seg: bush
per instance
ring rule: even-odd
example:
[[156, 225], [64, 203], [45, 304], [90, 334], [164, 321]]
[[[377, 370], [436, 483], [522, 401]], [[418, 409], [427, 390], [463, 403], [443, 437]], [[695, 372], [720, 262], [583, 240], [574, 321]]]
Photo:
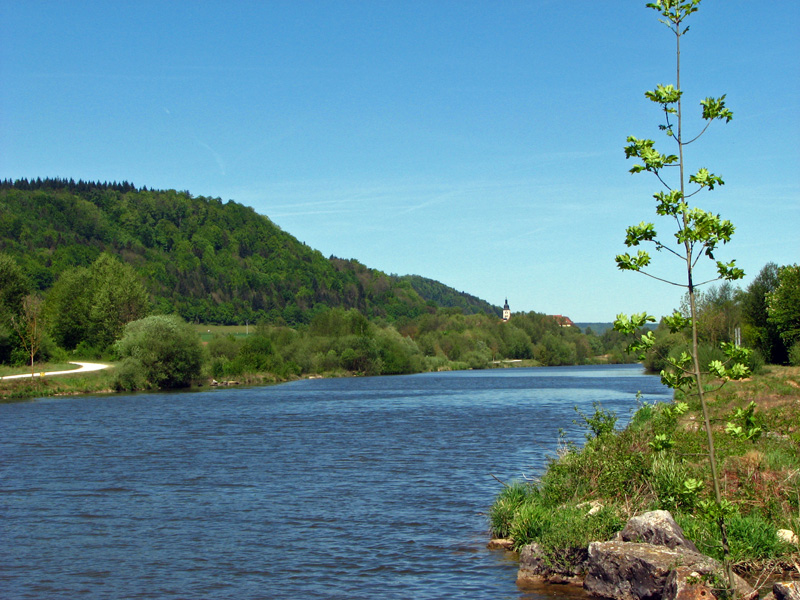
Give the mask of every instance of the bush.
[[796, 342], [789, 350], [789, 363], [793, 366], [800, 366], [800, 342]]
[[489, 515], [490, 525], [494, 536], [500, 538], [505, 538], [509, 536], [514, 517], [519, 508], [526, 502], [530, 494], [536, 491], [536, 487], [524, 482], [514, 482], [503, 488], [490, 510]]
[[123, 361], [115, 385], [124, 386], [120, 389], [164, 388], [186, 387], [200, 374], [202, 365], [202, 349], [199, 338], [191, 326], [175, 315], [156, 315], [128, 323], [125, 327], [122, 339], [114, 347], [120, 358], [133, 360]]
[[76, 358], [82, 358], [92, 360], [98, 360], [102, 358], [104, 354], [103, 350], [97, 346], [93, 346], [90, 342], [84, 340], [77, 345], [73, 351], [73, 356]]
[[584, 552], [589, 542], [609, 539], [624, 524], [614, 510], [602, 509], [594, 515], [588, 515], [589, 507], [571, 504], [561, 505], [551, 504], [536, 485], [516, 483], [504, 489], [490, 511], [490, 519], [495, 536], [512, 537], [516, 550], [531, 542], [539, 543], [548, 561], [554, 566], [566, 566], [573, 562], [574, 554]]
[[145, 369], [141, 362], [137, 359], [132, 357], [127, 357], [116, 366], [113, 384], [116, 391], [133, 391], [147, 388], [148, 384], [144, 374]]
[[591, 433], [587, 432], [586, 437], [587, 441], [613, 433], [618, 419], [616, 413], [613, 411], [603, 409], [598, 401], [593, 402], [594, 413], [591, 416], [584, 413], [577, 407], [573, 408], [580, 418], [580, 420], [573, 420], [574, 424], [585, 426], [589, 429]]

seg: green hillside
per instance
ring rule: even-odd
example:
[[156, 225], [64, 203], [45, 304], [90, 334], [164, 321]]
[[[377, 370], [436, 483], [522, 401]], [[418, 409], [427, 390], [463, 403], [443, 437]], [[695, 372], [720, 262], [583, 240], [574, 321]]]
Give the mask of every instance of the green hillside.
[[432, 280], [416, 276], [397, 277], [369, 268], [355, 260], [326, 257], [277, 227], [269, 218], [242, 204], [173, 190], [159, 191], [139, 188], [127, 182], [106, 184], [58, 179], [0, 181], [0, 251], [12, 256], [38, 290], [48, 290], [66, 268], [90, 266], [102, 252], [110, 253], [130, 265], [142, 279], [158, 312], [175, 312], [191, 322], [230, 324], [261, 321], [294, 325], [310, 322], [314, 315], [330, 307], [354, 308], [371, 318], [382, 318], [391, 322], [431, 312], [436, 307], [459, 307], [466, 313], [486, 312], [499, 315], [498, 308]]
[[461, 308], [464, 314], [473, 314], [484, 313], [500, 317], [502, 313], [500, 308], [465, 292], [459, 292], [437, 281], [417, 275], [400, 276], [400, 280], [409, 282], [414, 290], [424, 299], [441, 307]]

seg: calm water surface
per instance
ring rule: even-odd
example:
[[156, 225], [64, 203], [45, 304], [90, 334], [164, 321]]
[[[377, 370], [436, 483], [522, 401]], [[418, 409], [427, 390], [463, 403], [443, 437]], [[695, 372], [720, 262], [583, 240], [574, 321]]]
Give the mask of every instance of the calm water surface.
[[516, 564], [499, 552], [487, 550], [487, 510], [501, 486], [491, 475], [506, 480], [537, 474], [556, 446], [559, 427], [579, 441], [584, 433], [572, 424], [575, 404], [588, 412], [595, 400], [627, 420], [639, 390], [647, 401], [671, 397], [656, 377], [644, 376], [639, 365], [474, 371], [377, 378], [307, 380], [271, 387], [211, 390], [203, 392], [47, 399], [0, 406], [0, 598], [338, 598], [345, 599], [471, 598], [512, 599], [541, 597], [515, 587]]

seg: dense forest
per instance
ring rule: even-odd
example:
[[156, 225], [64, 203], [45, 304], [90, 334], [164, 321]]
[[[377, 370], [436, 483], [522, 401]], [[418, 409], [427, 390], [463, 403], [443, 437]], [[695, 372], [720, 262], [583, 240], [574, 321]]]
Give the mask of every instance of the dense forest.
[[189, 322], [236, 324], [263, 322], [293, 325], [308, 323], [316, 313], [330, 307], [355, 308], [370, 318], [380, 317], [392, 321], [429, 312], [435, 306], [458, 306], [468, 313], [486, 312], [501, 315], [498, 307], [429, 279], [388, 275], [353, 260], [324, 257], [248, 207], [232, 201], [193, 196], [187, 192], [147, 190], [128, 183], [97, 183], [57, 179], [0, 181], [0, 250], [14, 259], [39, 292], [50, 289], [64, 270], [76, 267], [88, 267], [104, 252], [118, 257], [142, 279], [159, 312], [177, 313]]

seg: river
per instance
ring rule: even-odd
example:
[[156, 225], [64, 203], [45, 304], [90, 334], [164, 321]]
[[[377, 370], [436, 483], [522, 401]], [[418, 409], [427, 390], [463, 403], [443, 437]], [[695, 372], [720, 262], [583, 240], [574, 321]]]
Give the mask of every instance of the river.
[[43, 598], [363, 599], [542, 598], [515, 587], [516, 564], [501, 551], [487, 551], [488, 531], [486, 512], [504, 480], [536, 475], [555, 450], [560, 428], [578, 442], [584, 431], [573, 424], [574, 406], [591, 413], [594, 400], [628, 420], [640, 390], [645, 400], [668, 400], [671, 394], [656, 377], [643, 375], [639, 365], [622, 365], [450, 372], [388, 377], [303, 380], [275, 386], [186, 392], [51, 398], [0, 406], [0, 598]]

